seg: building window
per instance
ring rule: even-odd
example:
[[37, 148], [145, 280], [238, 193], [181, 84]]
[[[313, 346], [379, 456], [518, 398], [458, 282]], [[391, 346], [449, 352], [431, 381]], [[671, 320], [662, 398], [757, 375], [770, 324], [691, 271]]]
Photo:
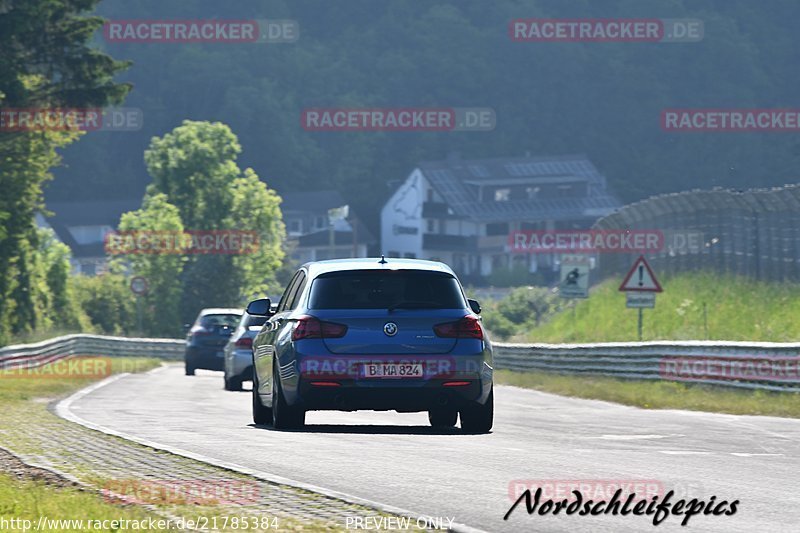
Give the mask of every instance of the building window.
[[391, 258], [398, 258], [400, 257], [400, 253], [396, 251], [389, 251], [388, 253], [388, 257]]
[[405, 258], [414, 259], [416, 258], [416, 254], [414, 253], [405, 253], [404, 256]]
[[435, 223], [436, 221], [431, 219], [427, 219], [427, 232], [430, 233], [435, 233], [436, 229], [435, 228], [436, 224]]
[[292, 233], [301, 233], [302, 230], [302, 226], [301, 221], [297, 219], [294, 219], [289, 221], [289, 232]]
[[502, 188], [498, 189], [495, 189], [494, 194], [494, 200], [497, 202], [502, 202], [509, 201], [510, 197], [511, 189], [509, 188]]
[[510, 229], [508, 223], [490, 223], [486, 225], [486, 235], [489, 236], [508, 235]]

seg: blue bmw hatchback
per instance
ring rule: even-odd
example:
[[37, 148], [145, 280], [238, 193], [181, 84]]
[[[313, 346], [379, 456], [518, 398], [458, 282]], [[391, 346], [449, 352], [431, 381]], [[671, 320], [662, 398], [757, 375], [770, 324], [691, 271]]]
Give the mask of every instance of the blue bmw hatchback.
[[[467, 299], [453, 271], [442, 263], [418, 260], [381, 258], [336, 260], [307, 263], [296, 272], [282, 296], [279, 305], [253, 341], [253, 419], [256, 424], [272, 423], [278, 429], [303, 427], [307, 410], [394, 410], [400, 412], [428, 412], [431, 426], [455, 427], [459, 415], [464, 432], [487, 433], [493, 425], [492, 347], [480, 320], [478, 302]], [[246, 312], [255, 315], [270, 315], [269, 299], [251, 301]]]

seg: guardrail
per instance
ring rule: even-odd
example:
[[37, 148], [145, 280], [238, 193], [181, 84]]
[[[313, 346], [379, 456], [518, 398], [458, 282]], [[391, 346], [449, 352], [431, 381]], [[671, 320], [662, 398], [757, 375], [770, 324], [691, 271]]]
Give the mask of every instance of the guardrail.
[[497, 368], [521, 371], [544, 371], [571, 374], [585, 374], [609, 376], [621, 378], [695, 382], [741, 388], [796, 392], [800, 392], [800, 343], [725, 342], [721, 341], [659, 341], [655, 342], [630, 342], [583, 344], [520, 344], [494, 343], [495, 364]]
[[[494, 343], [495, 368], [522, 371], [545, 371], [558, 373], [600, 375], [622, 378], [696, 382], [742, 388], [792, 392], [800, 392], [800, 343], [723, 342], [719, 341], [659, 341], [649, 342], [578, 344], [524, 344]], [[24, 366], [33, 367], [67, 357], [92, 355], [113, 357], [128, 356], [144, 356], [175, 360], [182, 360], [185, 344], [184, 340], [133, 338], [76, 334], [54, 338], [34, 344], [8, 346], [0, 349], [0, 369]]]
[[41, 366], [57, 360], [75, 356], [105, 356], [109, 357], [136, 356], [158, 357], [166, 359], [182, 359], [185, 345], [184, 340], [133, 338], [80, 334], [74, 334], [54, 338], [31, 344], [13, 345], [0, 348], [0, 369]]

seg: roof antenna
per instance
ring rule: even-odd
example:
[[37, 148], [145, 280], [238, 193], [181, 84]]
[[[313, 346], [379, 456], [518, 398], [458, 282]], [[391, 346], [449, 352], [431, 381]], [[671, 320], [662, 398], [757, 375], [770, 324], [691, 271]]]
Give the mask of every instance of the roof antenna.
[[382, 253], [381, 258], [378, 262], [380, 264], [387, 264], [388, 262], [386, 260], [384, 255]]

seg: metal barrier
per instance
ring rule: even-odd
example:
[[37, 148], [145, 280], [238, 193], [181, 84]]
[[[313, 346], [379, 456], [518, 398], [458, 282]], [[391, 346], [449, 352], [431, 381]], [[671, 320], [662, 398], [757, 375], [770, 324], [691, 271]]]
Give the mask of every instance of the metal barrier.
[[610, 376], [619, 378], [693, 382], [752, 389], [794, 392], [800, 392], [800, 343], [773, 343], [706, 341], [661, 341], [657, 342], [630, 342], [583, 344], [518, 344], [494, 343], [495, 364], [497, 368], [521, 371], [544, 371], [571, 374], [585, 374]]
[[0, 369], [40, 366], [64, 358], [76, 356], [101, 356], [114, 357], [131, 356], [154, 357], [169, 359], [182, 359], [185, 347], [185, 340], [133, 338], [80, 334], [74, 334], [58, 337], [33, 344], [15, 345], [0, 348]]
[[[800, 392], [800, 343], [725, 342], [721, 341], [662, 341], [646, 342], [582, 344], [522, 344], [494, 343], [495, 368], [519, 371], [544, 371], [569, 374], [584, 374], [610, 376], [620, 378], [696, 382], [742, 388], [792, 392]], [[59, 337], [33, 344], [8, 346], [0, 349], [0, 369], [24, 366], [35, 367], [66, 357], [91, 355], [112, 357], [143, 356], [179, 361], [183, 357], [185, 345], [184, 340], [132, 338], [77, 334]]]

